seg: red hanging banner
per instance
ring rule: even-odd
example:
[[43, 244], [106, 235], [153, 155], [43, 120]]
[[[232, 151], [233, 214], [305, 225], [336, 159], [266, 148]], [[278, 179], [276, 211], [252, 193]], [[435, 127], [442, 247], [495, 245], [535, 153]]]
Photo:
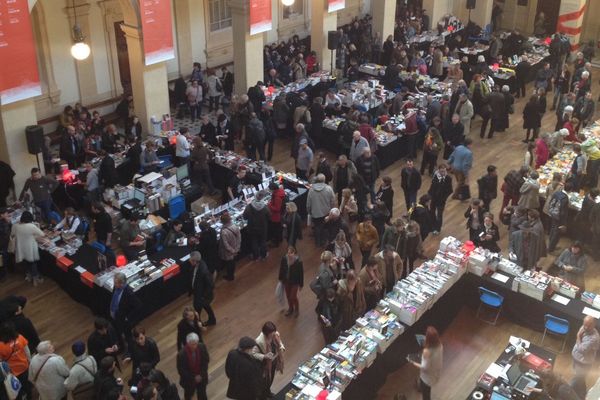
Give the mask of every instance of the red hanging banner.
[[569, 39], [571, 43], [571, 50], [575, 51], [579, 48], [580, 38], [584, 16], [586, 11], [586, 0], [563, 0], [560, 5], [559, 16], [556, 28], [558, 32], [564, 33]]
[[27, 0], [0, 0], [0, 103], [3, 105], [37, 96], [42, 94], [39, 76], [35, 45]]
[[328, 12], [333, 12], [341, 10], [345, 8], [345, 0], [329, 0], [328, 3]]
[[143, 37], [145, 60], [145, 65], [150, 65], [169, 60], [175, 57], [172, 26], [171, 5], [171, 0], [139, 0]]
[[250, 0], [250, 34], [252, 35], [268, 31], [272, 29], [272, 0]]

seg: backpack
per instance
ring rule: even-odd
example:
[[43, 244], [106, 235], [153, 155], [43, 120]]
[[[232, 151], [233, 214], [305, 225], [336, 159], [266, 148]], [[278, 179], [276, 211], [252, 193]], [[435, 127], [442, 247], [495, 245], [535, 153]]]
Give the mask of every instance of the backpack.
[[550, 203], [548, 211], [549, 216], [554, 220], [559, 220], [561, 215], [561, 201], [557, 198], [558, 197], [553, 195], [550, 201]]

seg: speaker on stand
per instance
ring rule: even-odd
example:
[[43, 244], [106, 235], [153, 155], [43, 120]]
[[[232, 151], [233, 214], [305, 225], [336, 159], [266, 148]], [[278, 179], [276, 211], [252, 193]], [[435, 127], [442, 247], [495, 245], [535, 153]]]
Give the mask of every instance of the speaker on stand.
[[476, 8], [476, 0], [467, 0], [466, 3], [466, 7], [469, 11], [469, 22], [471, 22], [471, 11]]
[[44, 135], [43, 128], [38, 125], [33, 125], [31, 126], [27, 126], [25, 130], [27, 144], [27, 148], [29, 153], [36, 156], [38, 168], [40, 168], [39, 157], [39, 153], [43, 153], [44, 141]]
[[335, 31], [328, 31], [328, 42], [327, 44], [328, 48], [331, 52], [331, 60], [330, 69], [332, 77], [335, 76], [334, 67], [333, 55], [333, 51], [337, 49], [339, 44], [339, 40], [340, 38], [337, 30], [333, 30]]

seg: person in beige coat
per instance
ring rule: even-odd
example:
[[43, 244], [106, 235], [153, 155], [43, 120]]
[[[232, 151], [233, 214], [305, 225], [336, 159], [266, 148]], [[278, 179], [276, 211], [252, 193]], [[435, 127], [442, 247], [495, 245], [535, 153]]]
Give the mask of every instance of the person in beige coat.
[[465, 137], [468, 137], [470, 133], [471, 121], [474, 115], [474, 108], [472, 102], [468, 99], [468, 95], [465, 93], [461, 93], [459, 96], [459, 101], [456, 107], [454, 112], [458, 114], [460, 118], [460, 122], [464, 125], [464, 133]]
[[345, 278], [338, 281], [337, 293], [339, 300], [342, 317], [341, 318], [340, 328], [343, 330], [347, 330], [355, 324], [357, 318], [363, 316], [366, 310], [366, 304], [364, 294], [364, 290], [361, 282], [354, 271], [348, 271]]
[[32, 282], [34, 286], [43, 281], [38, 272], [37, 263], [40, 259], [37, 239], [44, 236], [44, 234], [37, 225], [33, 223], [33, 215], [28, 211], [24, 211], [18, 224], [13, 225], [10, 236], [14, 243], [15, 263], [23, 262], [26, 267], [26, 280]]
[[355, 235], [358, 218], [358, 208], [357, 203], [352, 193], [351, 189], [345, 187], [342, 191], [342, 197], [339, 208], [341, 212], [341, 218], [348, 228], [350, 234]]
[[371, 309], [375, 307], [379, 301], [383, 298], [384, 280], [380, 270], [378, 260], [374, 257], [370, 257], [368, 261], [359, 274], [359, 279], [364, 289], [365, 299], [367, 309]]
[[379, 267], [383, 281], [384, 293], [390, 292], [398, 280], [402, 277], [403, 271], [403, 263], [399, 254], [395, 251], [391, 245], [386, 245], [384, 250], [376, 254], [375, 257], [379, 263]]
[[538, 210], [540, 206], [539, 195], [540, 185], [538, 181], [539, 175], [536, 171], [532, 171], [521, 187], [520, 190], [520, 196], [519, 200], [518, 205], [528, 209]]
[[29, 368], [29, 379], [34, 385], [38, 392], [40, 400], [62, 400], [67, 394], [67, 390], [64, 384], [65, 379], [69, 376], [70, 371], [63, 357], [56, 354], [54, 347], [50, 341], [41, 341], [37, 347], [37, 354], [31, 360]]
[[263, 369], [264, 387], [263, 392], [265, 398], [273, 396], [270, 389], [276, 372], [283, 373], [284, 364], [283, 357], [285, 349], [279, 333], [274, 323], [270, 321], [265, 322], [259, 335], [256, 339], [256, 345], [252, 351], [252, 356], [263, 364]]

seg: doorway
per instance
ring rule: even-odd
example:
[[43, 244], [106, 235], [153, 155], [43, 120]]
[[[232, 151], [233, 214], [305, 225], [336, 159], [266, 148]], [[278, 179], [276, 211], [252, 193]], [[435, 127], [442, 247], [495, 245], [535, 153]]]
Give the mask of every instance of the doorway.
[[537, 8], [536, 13], [536, 19], [540, 12], [543, 12], [545, 16], [546, 26], [546, 34], [550, 35], [556, 32], [556, 28], [558, 20], [560, 10], [561, 0], [538, 0]]
[[114, 23], [115, 39], [120, 77], [120, 79], [124, 94], [125, 93], [131, 93], [131, 77], [127, 42], [125, 34], [121, 28], [121, 25], [125, 22], [119, 21]]

